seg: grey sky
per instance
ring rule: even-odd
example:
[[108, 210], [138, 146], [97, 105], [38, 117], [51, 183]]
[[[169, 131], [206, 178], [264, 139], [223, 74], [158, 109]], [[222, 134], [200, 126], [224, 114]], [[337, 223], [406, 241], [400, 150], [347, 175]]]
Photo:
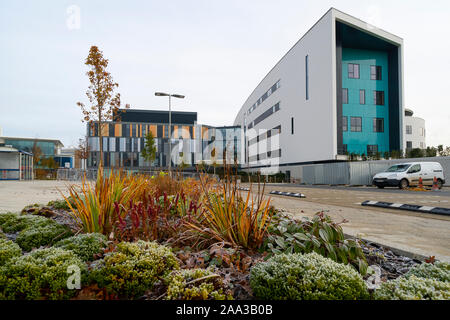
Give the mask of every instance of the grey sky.
[[[110, 70], [119, 87], [123, 103], [130, 103], [133, 108], [166, 110], [168, 99], [154, 96], [155, 90], [185, 94], [185, 100], [175, 99], [173, 110], [198, 111], [198, 122], [213, 125], [231, 125], [237, 112], [253, 89], [275, 64], [296, 42], [331, 6], [403, 38], [405, 46], [405, 105], [427, 121], [427, 145], [450, 144], [450, 104], [449, 100], [450, 53], [450, 4], [449, 0], [435, 1], [326, 1], [248, 0], [120, 1], [10, 1], [0, 0], [0, 125], [4, 135], [61, 139], [66, 146], [74, 145], [85, 131], [77, 101], [87, 102], [85, 94], [88, 83], [84, 61], [91, 45], [98, 45], [110, 62]], [[76, 22], [67, 11], [73, 4], [80, 9], [80, 23], [78, 29]]]

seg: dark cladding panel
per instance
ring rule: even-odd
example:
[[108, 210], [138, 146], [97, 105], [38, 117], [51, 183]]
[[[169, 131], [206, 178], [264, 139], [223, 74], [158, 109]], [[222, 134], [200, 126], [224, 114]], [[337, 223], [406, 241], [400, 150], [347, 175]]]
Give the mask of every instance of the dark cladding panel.
[[[133, 109], [124, 110], [120, 109], [116, 118], [120, 121], [126, 122], [159, 123], [169, 123], [169, 111], [141, 110], [131, 110]], [[194, 124], [197, 120], [197, 112], [189, 112], [171, 111], [171, 120], [173, 124]]]

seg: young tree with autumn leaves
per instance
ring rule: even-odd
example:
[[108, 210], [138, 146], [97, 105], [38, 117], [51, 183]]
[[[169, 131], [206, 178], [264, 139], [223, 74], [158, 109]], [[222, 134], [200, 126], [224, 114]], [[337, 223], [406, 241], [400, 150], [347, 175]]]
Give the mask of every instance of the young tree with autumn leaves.
[[[103, 52], [96, 46], [91, 46], [88, 57], [86, 59], [85, 64], [91, 69], [85, 74], [89, 77], [90, 85], [86, 93], [90, 103], [89, 107], [85, 106], [81, 101], [76, 104], [81, 108], [83, 115], [82, 122], [88, 122], [93, 129], [95, 123], [98, 123], [98, 131], [100, 154], [99, 167], [103, 167], [103, 131], [106, 121], [117, 120], [113, 119], [119, 109], [121, 104], [120, 97], [120, 93], [115, 93], [115, 89], [119, 86], [113, 79], [110, 73], [106, 70], [109, 61], [103, 57]], [[124, 108], [129, 109], [128, 103]]]

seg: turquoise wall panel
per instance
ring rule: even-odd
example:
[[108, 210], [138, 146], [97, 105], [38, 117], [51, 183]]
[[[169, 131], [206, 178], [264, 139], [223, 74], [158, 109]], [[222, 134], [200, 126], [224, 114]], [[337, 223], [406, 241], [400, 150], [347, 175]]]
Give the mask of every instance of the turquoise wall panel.
[[[343, 48], [342, 53], [342, 87], [348, 89], [348, 104], [343, 104], [343, 116], [347, 116], [348, 126], [348, 130], [343, 132], [343, 144], [346, 144], [348, 153], [367, 154], [367, 145], [378, 145], [378, 151], [382, 153], [389, 150], [389, 123], [388, 60], [388, 52], [378, 51]], [[348, 63], [359, 64], [359, 69], [360, 75], [359, 79], [349, 79], [348, 74]], [[351, 132], [350, 117], [362, 117], [362, 132]], [[382, 76], [381, 80], [371, 80], [370, 75], [372, 65], [381, 66], [382, 70]], [[384, 118], [384, 132], [380, 133], [374, 132], [373, 127], [373, 118]], [[384, 91], [384, 106], [379, 106], [375, 105], [374, 98], [374, 91]], [[360, 104], [360, 89], [365, 90], [365, 105]]]

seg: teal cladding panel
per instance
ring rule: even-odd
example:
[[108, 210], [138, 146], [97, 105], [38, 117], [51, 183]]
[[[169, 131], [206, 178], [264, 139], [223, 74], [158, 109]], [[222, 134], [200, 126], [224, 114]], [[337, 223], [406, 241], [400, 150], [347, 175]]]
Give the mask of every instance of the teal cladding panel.
[[[343, 116], [347, 116], [348, 125], [348, 130], [343, 132], [343, 144], [347, 144], [347, 153], [367, 154], [367, 145], [378, 145], [378, 151], [382, 153], [389, 150], [389, 123], [388, 60], [388, 53], [381, 51], [363, 50], [357, 49], [343, 48], [342, 53], [342, 87], [348, 89], [348, 104], [343, 104]], [[348, 63], [359, 64], [359, 79], [349, 79], [348, 74]], [[362, 117], [362, 132], [351, 132], [351, 117]], [[382, 76], [381, 80], [370, 80], [371, 66], [381, 66], [382, 70]], [[373, 118], [384, 118], [384, 132], [380, 133], [373, 131]], [[375, 105], [374, 96], [374, 91], [384, 91], [384, 106]], [[360, 104], [360, 89], [365, 90], [365, 105]]]

